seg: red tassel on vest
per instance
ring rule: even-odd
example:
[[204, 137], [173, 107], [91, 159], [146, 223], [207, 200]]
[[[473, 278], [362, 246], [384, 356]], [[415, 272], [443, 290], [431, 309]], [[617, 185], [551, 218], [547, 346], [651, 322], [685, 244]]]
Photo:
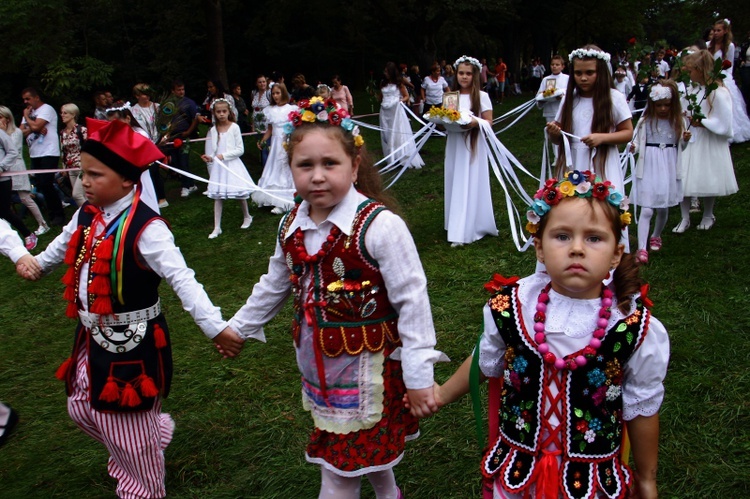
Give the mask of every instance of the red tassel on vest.
[[69, 357], [60, 365], [56, 371], [55, 376], [58, 380], [64, 381], [67, 379], [67, 375], [73, 361], [72, 357]]
[[72, 301], [68, 303], [65, 314], [67, 317], [77, 319], [79, 315], [78, 313], [78, 309], [77, 304], [74, 302], [76, 301]]
[[65, 256], [64, 261], [67, 265], [74, 266], [81, 238], [81, 236], [83, 229], [80, 225], [77, 230], [74, 232], [69, 241]]
[[109, 295], [98, 295], [95, 299], [90, 308], [90, 312], [100, 315], [109, 315], [113, 314], [112, 302]]
[[91, 283], [88, 287], [88, 292], [95, 295], [100, 296], [108, 296], [112, 293], [109, 276], [105, 275], [95, 275]]
[[99, 397], [99, 401], [100, 400], [111, 403], [119, 400], [120, 396], [119, 392], [119, 388], [116, 381], [114, 377], [110, 376], [107, 380], [103, 389]]
[[156, 348], [162, 348], [167, 347], [166, 336], [163, 330], [159, 324], [155, 324], [153, 329], [155, 344]]
[[122, 391], [122, 394], [120, 398], [120, 405], [127, 407], [135, 407], [141, 404], [141, 399], [131, 384], [127, 383], [125, 387]]
[[145, 374], [141, 374], [139, 378], [139, 386], [141, 394], [145, 397], [156, 397], [159, 393], [159, 391], [155, 384], [153, 379], [149, 376]]

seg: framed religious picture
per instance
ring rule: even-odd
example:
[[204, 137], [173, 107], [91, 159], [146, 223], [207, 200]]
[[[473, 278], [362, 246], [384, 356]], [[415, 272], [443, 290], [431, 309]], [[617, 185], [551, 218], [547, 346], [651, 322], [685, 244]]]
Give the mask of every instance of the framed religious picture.
[[546, 81], [546, 85], [545, 90], [548, 92], [553, 93], [556, 89], [556, 79], [551, 78]]
[[459, 91], [454, 91], [452, 92], [445, 92], [443, 95], [442, 104], [442, 108], [457, 111], [459, 111]]

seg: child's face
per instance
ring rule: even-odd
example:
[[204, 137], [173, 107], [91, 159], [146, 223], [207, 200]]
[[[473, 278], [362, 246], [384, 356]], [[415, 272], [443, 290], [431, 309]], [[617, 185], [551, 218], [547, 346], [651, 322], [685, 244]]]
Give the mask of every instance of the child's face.
[[686, 64], [684, 69], [689, 70], [690, 80], [700, 84], [705, 84], [704, 76], [702, 71], [693, 64]]
[[280, 105], [282, 100], [282, 93], [281, 89], [275, 86], [274, 87], [272, 91], [272, 97], [276, 105]]
[[654, 101], [653, 104], [655, 108], [655, 115], [659, 118], [663, 119], [667, 119], [669, 116], [671, 105], [671, 99], [661, 99], [663, 100]]
[[591, 299], [600, 297], [602, 281], [607, 277], [609, 271], [618, 265], [624, 249], [615, 237], [610, 223], [599, 201], [594, 201], [590, 206], [588, 201], [581, 198], [566, 198], [551, 209], [547, 215], [548, 219], [541, 239], [534, 239], [538, 261], [544, 263], [552, 282], [552, 288], [559, 293], [572, 298]]
[[563, 69], [563, 65], [561, 61], [557, 59], [555, 59], [551, 61], [550, 66], [552, 73], [552, 74], [556, 75], [561, 73]]
[[354, 160], [346, 154], [344, 147], [336, 133], [331, 133], [317, 129], [309, 132], [295, 145], [290, 165], [295, 186], [298, 194], [310, 204], [310, 216], [315, 222], [319, 223], [325, 220], [334, 207], [342, 201], [357, 178], [358, 168], [361, 159], [358, 155]]
[[588, 60], [574, 59], [573, 68], [575, 83], [579, 90], [579, 94], [583, 96], [588, 97], [592, 95], [597, 76], [597, 63], [595, 59]]
[[107, 166], [99, 160], [85, 152], [81, 154], [81, 167], [83, 175], [81, 181], [84, 191], [86, 199], [93, 205], [101, 207], [110, 206], [133, 190], [133, 182], [125, 178]]
[[214, 114], [218, 123], [225, 123], [228, 121], [229, 113], [229, 106], [223, 102], [219, 102], [214, 107]]
[[473, 66], [468, 63], [460, 63], [457, 69], [457, 75], [458, 81], [460, 88], [465, 89], [470, 89], [473, 82]]
[[724, 36], [726, 32], [724, 25], [720, 23], [718, 23], [714, 25], [713, 30], [713, 39], [716, 40], [721, 40]]

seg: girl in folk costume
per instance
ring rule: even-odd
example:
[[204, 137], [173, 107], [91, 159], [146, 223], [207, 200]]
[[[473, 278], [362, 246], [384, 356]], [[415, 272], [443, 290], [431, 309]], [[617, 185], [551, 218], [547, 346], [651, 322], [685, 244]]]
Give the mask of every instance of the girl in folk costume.
[[[739, 191], [736, 179], [728, 140], [733, 136], [732, 101], [730, 93], [718, 77], [715, 81], [717, 88], [706, 97], [706, 86], [710, 83], [714, 62], [713, 58], [708, 50], [701, 50], [690, 54], [683, 58], [685, 69], [690, 72], [691, 85], [687, 92], [695, 95], [696, 102], [700, 103], [701, 112], [704, 117], [698, 118], [687, 116], [691, 121], [692, 138], [685, 137], [689, 142], [684, 151], [680, 162], [683, 200], [680, 204], [681, 221], [672, 231], [676, 233], [682, 233], [690, 227], [690, 196], [702, 198], [704, 207], [702, 219], [697, 230], [710, 230], [715, 222], [714, 207], [717, 196], [726, 196]], [[688, 109], [689, 101], [683, 101], [683, 108]]]
[[730, 21], [726, 19], [721, 19], [714, 24], [709, 42], [708, 49], [713, 55], [714, 59], [722, 59], [722, 72], [725, 76], [723, 83], [731, 95], [732, 103], [732, 117], [733, 135], [729, 138], [730, 143], [741, 143], [750, 140], [750, 122], [745, 101], [733, 77], [733, 68], [735, 57], [735, 46], [732, 42], [733, 38]]
[[[667, 222], [669, 207], [679, 204], [682, 199], [682, 187], [679, 175], [680, 149], [684, 149], [686, 142], [681, 140], [683, 133], [683, 122], [679, 91], [673, 80], [663, 80], [651, 87], [649, 101], [635, 134], [636, 139], [631, 147], [631, 151], [639, 153], [634, 178], [634, 186], [631, 196], [636, 204], [641, 207], [638, 223], [638, 249], [635, 256], [639, 263], [648, 263], [648, 254], [647, 247], [652, 251], [660, 251], [662, 244], [661, 234]], [[653, 231], [649, 239], [650, 223], [655, 211], [656, 215]], [[690, 132], [686, 132], [686, 141], [691, 137]]]
[[630, 110], [624, 96], [613, 88], [610, 61], [610, 55], [594, 45], [587, 45], [572, 52], [569, 57], [572, 75], [568, 82], [568, 86], [555, 120], [546, 126], [552, 141], [558, 145], [562, 143], [562, 131], [571, 134], [578, 138], [570, 138], [571, 158], [566, 158], [565, 148], [560, 148], [557, 164], [557, 175], [564, 173], [566, 165], [572, 165], [574, 169], [583, 170], [590, 169], [598, 175], [611, 182], [615, 188], [623, 190], [623, 175], [620, 166], [617, 144], [627, 144], [632, 138], [633, 130]]
[[273, 206], [272, 213], [281, 214], [293, 207], [295, 190], [286, 149], [284, 147], [285, 137], [284, 126], [288, 122], [290, 113], [298, 110], [297, 106], [289, 103], [290, 97], [286, 87], [283, 83], [277, 83], [272, 86], [271, 95], [274, 103], [264, 109], [267, 127], [262, 139], [257, 145], [261, 149], [266, 148], [270, 139], [270, 148], [262, 176], [257, 185], [267, 191], [272, 191], [273, 195], [256, 190], [251, 197], [258, 206]]
[[380, 88], [382, 97], [379, 116], [381, 131], [381, 140], [383, 155], [388, 157], [392, 154], [401, 159], [400, 162], [408, 162], [408, 168], [420, 168], [425, 164], [417, 151], [413, 133], [409, 119], [401, 103], [408, 105], [409, 99], [407, 90], [398, 67], [392, 62], [388, 62], [384, 70], [384, 76]]
[[207, 336], [223, 346], [223, 351], [231, 357], [240, 351], [242, 343], [222, 319], [219, 308], [214, 306], [186, 264], [165, 221], [140, 199], [141, 187], [136, 185], [149, 164], [164, 156], [155, 145], [118, 119], [104, 125], [92, 119], [89, 123], [90, 138], [83, 145], [81, 157], [82, 177], [87, 203], [78, 210], [62, 232], [36, 259], [45, 273], [64, 262], [70, 267], [63, 279], [68, 306], [65, 314], [78, 320], [72, 354], [57, 370], [57, 378], [66, 381], [69, 415], [85, 433], [105, 445], [109, 453], [108, 472], [117, 482], [117, 497], [165, 497], [164, 450], [171, 440], [175, 421], [167, 414], [161, 412], [161, 399], [169, 394], [172, 374], [172, 362], [169, 330], [160, 306], [158, 287], [163, 277], [175, 291], [183, 305]]
[[[346, 111], [329, 101], [323, 111], [313, 112], [311, 104], [290, 115], [288, 147], [291, 168], [299, 198], [294, 209], [282, 219], [276, 249], [267, 269], [245, 304], [230, 321], [231, 328], [244, 337], [265, 341], [263, 327], [283, 306], [290, 294], [294, 301], [293, 339], [302, 380], [303, 407], [311, 412], [315, 426], [307, 446], [306, 460], [321, 466], [322, 480], [319, 498], [359, 498], [361, 476], [367, 476], [378, 498], [401, 498], [392, 468], [403, 458], [405, 442], [417, 436], [417, 419], [436, 410], [432, 396], [433, 364], [444, 356], [434, 349], [435, 339], [424, 272], [411, 236], [403, 220], [386, 207], [379, 176], [365, 152], [361, 135]], [[404, 407], [404, 395], [411, 401], [412, 413]]]
[[[490, 444], [481, 462], [482, 473], [492, 486], [485, 497], [506, 498], [581, 499], [595, 497], [625, 498], [634, 486], [643, 498], [655, 498], [659, 427], [658, 411], [664, 396], [663, 384], [669, 355], [669, 341], [663, 325], [652, 316], [633, 256], [625, 253], [620, 241], [622, 229], [631, 219], [621, 193], [589, 172], [572, 171], [560, 182], [552, 178], [538, 191], [528, 213], [528, 228], [534, 237], [537, 259], [546, 264], [546, 273], [538, 273], [520, 280], [496, 275], [484, 287], [493, 294], [484, 308], [484, 332], [473, 354], [444, 385], [435, 387], [435, 399], [439, 406], [450, 403], [469, 391], [472, 363], [482, 372], [475, 379], [490, 378]], [[638, 474], [633, 474], [620, 454], [620, 443], [626, 426]]]
[[209, 131], [206, 143], [205, 152], [201, 157], [207, 164], [211, 164], [208, 191], [208, 197], [214, 200], [214, 229], [208, 237], [212, 240], [222, 234], [221, 223], [224, 199], [236, 199], [240, 201], [243, 217], [242, 229], [248, 229], [253, 221], [249, 213], [247, 200], [250, 196], [250, 187], [253, 183], [245, 166], [240, 158], [244, 152], [244, 145], [240, 129], [233, 114], [229, 102], [224, 99], [220, 98], [214, 100], [211, 107], [215, 124]]
[[498, 232], [495, 223], [490, 187], [487, 144], [479, 129], [479, 119], [492, 123], [492, 104], [489, 95], [480, 89], [480, 73], [481, 65], [477, 59], [471, 57], [463, 56], [454, 63], [456, 75], [452, 90], [459, 91], [459, 110], [469, 110], [473, 116], [472, 121], [459, 132], [448, 131], [445, 155], [445, 220], [444, 227], [447, 232], [447, 238], [453, 247], [471, 243], [487, 235], [497, 236]]

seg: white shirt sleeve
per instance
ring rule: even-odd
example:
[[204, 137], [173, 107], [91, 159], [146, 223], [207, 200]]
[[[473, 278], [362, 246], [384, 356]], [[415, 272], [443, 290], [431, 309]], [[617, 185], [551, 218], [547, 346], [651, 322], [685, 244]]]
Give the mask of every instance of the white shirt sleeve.
[[629, 421], [638, 416], [652, 416], [658, 412], [664, 397], [664, 387], [663, 383], [666, 373], [669, 359], [670, 347], [667, 332], [662, 323], [652, 316], [650, 319], [649, 328], [641, 346], [633, 354], [624, 367], [623, 392], [623, 419]]
[[[505, 366], [504, 359], [506, 346], [498, 330], [491, 311], [489, 304], [485, 304], [483, 311], [483, 332], [479, 347], [479, 365], [480, 369], [485, 376], [496, 378], [502, 377]], [[476, 351], [473, 355], [477, 355]]]
[[20, 237], [5, 220], [0, 219], [0, 253], [11, 259], [14, 264], [22, 257], [29, 254], [24, 245]]
[[621, 123], [632, 118], [632, 114], [628, 105], [626, 98], [619, 91], [612, 89], [611, 94], [613, 115], [613, 119], [615, 127]]
[[715, 134], [729, 138], [733, 137], [733, 116], [731, 95], [726, 87], [719, 87], [709, 95], [709, 97], [701, 106], [703, 112], [707, 117], [700, 121], [703, 127]]
[[414, 241], [405, 223], [401, 218], [389, 211], [383, 211], [375, 218], [366, 232], [365, 245], [371, 256], [377, 261], [387, 289], [389, 301], [398, 313], [398, 329], [402, 344], [400, 358], [402, 363], [404, 384], [410, 389], [423, 389], [433, 385], [433, 366], [435, 362], [448, 360], [446, 356], [434, 348], [436, 344], [436, 338], [429, 301], [426, 278]]
[[215, 154], [216, 150], [216, 145], [218, 136], [215, 125], [209, 129], [207, 136], [204, 152], [209, 158], [213, 158]]
[[239, 126], [235, 123], [232, 123], [227, 133], [227, 148], [223, 155], [225, 160], [229, 160], [241, 157], [244, 153], [244, 146]]
[[182, 302], [183, 309], [189, 313], [196, 323], [208, 338], [213, 338], [226, 328], [227, 322], [222, 319], [220, 308], [213, 305], [203, 287], [196, 279], [194, 271], [188, 267], [180, 250], [175, 244], [172, 233], [162, 220], [154, 220], [145, 227], [137, 244], [138, 251], [148, 265], [156, 274], [165, 279], [175, 292]]

